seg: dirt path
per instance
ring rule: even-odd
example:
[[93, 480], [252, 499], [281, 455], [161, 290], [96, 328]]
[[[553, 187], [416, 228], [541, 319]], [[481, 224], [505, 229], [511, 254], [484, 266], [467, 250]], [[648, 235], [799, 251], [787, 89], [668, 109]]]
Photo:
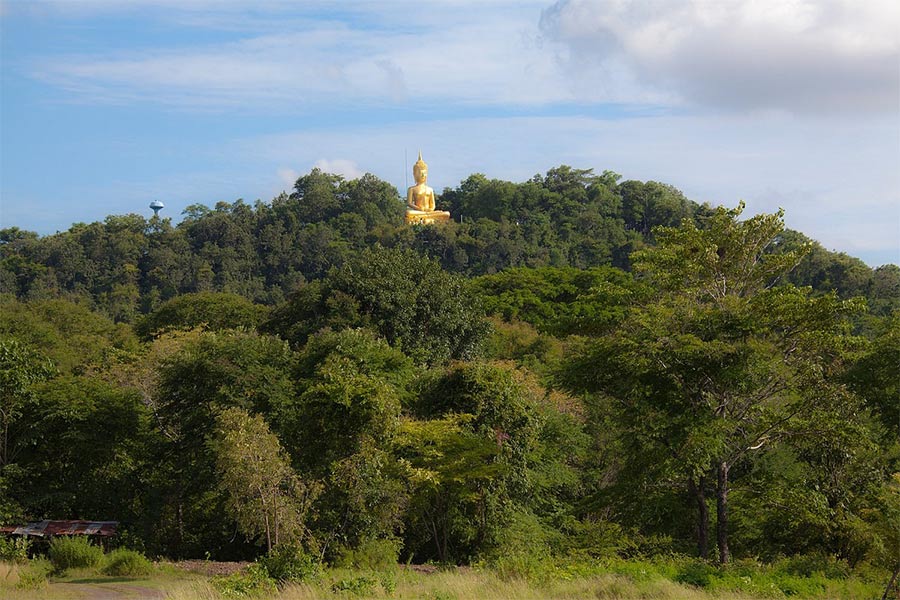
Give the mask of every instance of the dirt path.
[[124, 583], [77, 583], [66, 582], [50, 584], [50, 590], [81, 600], [159, 600], [165, 597], [165, 591]]

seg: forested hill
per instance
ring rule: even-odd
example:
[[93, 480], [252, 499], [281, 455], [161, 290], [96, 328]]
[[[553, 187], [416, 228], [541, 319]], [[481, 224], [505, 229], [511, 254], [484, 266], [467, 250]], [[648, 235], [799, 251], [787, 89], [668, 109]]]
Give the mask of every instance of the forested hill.
[[[697, 205], [672, 186], [655, 182], [623, 181], [609, 170], [598, 176], [591, 171], [560, 166], [521, 184], [491, 179], [476, 173], [439, 197], [439, 208], [450, 210], [456, 221], [441, 227], [406, 227], [403, 220], [404, 206], [393, 186], [369, 174], [352, 181], [316, 170], [298, 179], [291, 195], [282, 194], [270, 203], [220, 202], [213, 209], [199, 204], [189, 206], [177, 227], [167, 218], [145, 218], [139, 215], [109, 216], [102, 222], [75, 224], [67, 231], [44, 237], [15, 227], [0, 230], [0, 291], [31, 300], [59, 297], [87, 299], [90, 306], [117, 321], [130, 322], [180, 294], [209, 291], [231, 292], [266, 306], [279, 304], [304, 281], [317, 280], [364, 248], [375, 246], [413, 250], [436, 259], [444, 269], [470, 276], [494, 273], [512, 267], [569, 266], [579, 268], [609, 266], [630, 270], [629, 254], [653, 242], [654, 226], [675, 226], [685, 218], [698, 220], [712, 211], [708, 205]], [[836, 290], [841, 297], [865, 296], [874, 314], [887, 314], [900, 296], [900, 268], [889, 265], [873, 270], [858, 259], [827, 251], [812, 241], [813, 249], [790, 275], [791, 282], [823, 291]], [[786, 231], [775, 251], [796, 248], [811, 241], [799, 233]]]
[[869, 269], [858, 260], [826, 251], [784, 227], [783, 217], [694, 204], [672, 187], [560, 167], [520, 185], [473, 175], [440, 198], [458, 221], [434, 226], [405, 226], [398, 190], [370, 175], [351, 182], [316, 170], [298, 180], [294, 193], [267, 203], [188, 207], [183, 222], [118, 216], [43, 238], [14, 229], [3, 230], [0, 308], [0, 526], [50, 519], [117, 520], [122, 544], [165, 557], [290, 560], [305, 565], [394, 565], [399, 561], [490, 565], [517, 576], [566, 564], [576, 573], [609, 558], [695, 556], [702, 574], [710, 557], [790, 561], [805, 575], [827, 570], [843, 578], [854, 567], [884, 582], [900, 560], [900, 459], [896, 366], [900, 357], [900, 268]]

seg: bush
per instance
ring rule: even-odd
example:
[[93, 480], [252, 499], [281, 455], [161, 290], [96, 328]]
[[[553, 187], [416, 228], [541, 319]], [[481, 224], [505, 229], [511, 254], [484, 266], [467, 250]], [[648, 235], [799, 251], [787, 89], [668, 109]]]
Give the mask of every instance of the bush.
[[321, 566], [317, 557], [296, 546], [287, 544], [275, 547], [265, 556], [259, 559], [259, 564], [264, 567], [271, 578], [279, 582], [295, 582], [304, 581], [316, 578], [321, 574]]
[[36, 590], [41, 589], [47, 586], [47, 579], [53, 568], [50, 562], [45, 559], [36, 559], [29, 562], [26, 566], [22, 567], [18, 574], [19, 579], [16, 585], [17, 588], [25, 590]]
[[0, 538], [0, 561], [8, 562], [16, 564], [27, 562], [28, 558], [28, 550], [30, 546], [30, 541], [26, 538]]
[[379, 582], [375, 578], [364, 576], [341, 579], [332, 584], [331, 589], [334, 593], [348, 592], [352, 594], [361, 595], [371, 595], [375, 588]]
[[210, 582], [219, 594], [226, 598], [242, 598], [275, 594], [277, 589], [275, 582], [269, 575], [265, 567], [259, 564], [252, 564], [243, 571], [226, 576], [211, 577]]
[[49, 551], [49, 558], [54, 568], [59, 572], [74, 568], [89, 568], [97, 566], [103, 557], [102, 549], [93, 545], [85, 537], [58, 537], [51, 540]]
[[713, 579], [718, 573], [717, 569], [711, 565], [700, 561], [692, 561], [686, 563], [680, 567], [674, 579], [677, 582], [692, 585], [698, 587], [705, 588], [709, 586]]
[[337, 566], [351, 568], [374, 570], [384, 570], [394, 568], [398, 560], [400, 548], [400, 541], [393, 539], [368, 539], [361, 542], [356, 548], [344, 550], [337, 562]]
[[845, 579], [850, 575], [851, 569], [847, 563], [834, 557], [818, 553], [799, 555], [786, 558], [775, 564], [776, 570], [786, 574], [809, 577], [817, 573], [821, 574], [830, 579]]
[[555, 562], [549, 555], [535, 551], [531, 551], [525, 550], [509, 551], [497, 557], [489, 564], [497, 576], [504, 580], [524, 579], [534, 584], [545, 584], [554, 579], [558, 574]]
[[142, 554], [133, 550], [123, 549], [117, 549], [106, 556], [101, 570], [103, 574], [114, 576], [125, 576], [136, 577], [149, 575], [152, 571], [152, 563]]

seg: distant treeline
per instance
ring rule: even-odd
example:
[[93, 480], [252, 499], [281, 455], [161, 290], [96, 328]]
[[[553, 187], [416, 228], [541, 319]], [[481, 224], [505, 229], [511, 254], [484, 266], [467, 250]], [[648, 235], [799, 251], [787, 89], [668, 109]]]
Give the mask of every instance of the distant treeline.
[[[146, 218], [135, 214], [108, 217], [102, 222], [75, 224], [67, 231], [43, 237], [14, 227], [0, 230], [0, 290], [22, 299], [78, 297], [118, 322], [130, 322], [180, 294], [211, 291], [235, 293], [259, 304], [277, 305], [302, 283], [319, 279], [365, 247], [407, 248], [437, 260], [445, 270], [470, 276], [491, 274], [513, 267], [577, 267], [611, 266], [630, 271], [629, 255], [653, 242], [653, 227], [677, 225], [683, 219], [697, 220], [709, 215], [712, 207], [692, 202], [672, 186], [656, 182], [620, 181], [618, 174], [559, 166], [522, 184], [491, 179], [476, 173], [439, 197], [439, 208], [450, 210], [455, 221], [443, 227], [406, 227], [403, 218], [404, 206], [395, 188], [370, 174], [351, 181], [316, 170], [298, 179], [293, 193], [280, 195], [269, 203], [219, 202], [213, 209], [199, 204], [187, 207], [182, 221], [174, 227], [170, 219]], [[888, 314], [900, 295], [900, 268], [891, 264], [874, 270], [846, 254], [829, 252], [799, 233], [786, 231], [772, 251], [789, 251], [811, 242], [813, 251], [786, 277], [791, 283], [811, 286], [819, 292], [836, 291], [843, 298], [866, 296], [872, 314]]]

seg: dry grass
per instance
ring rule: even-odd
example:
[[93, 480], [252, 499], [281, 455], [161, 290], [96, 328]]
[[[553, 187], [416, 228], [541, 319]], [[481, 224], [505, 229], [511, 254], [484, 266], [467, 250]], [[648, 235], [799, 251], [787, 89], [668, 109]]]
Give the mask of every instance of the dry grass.
[[[609, 575], [555, 582], [546, 586], [536, 587], [523, 580], [504, 580], [490, 573], [466, 569], [423, 574], [410, 571], [399, 571], [392, 573], [365, 573], [342, 570], [333, 571], [314, 584], [295, 584], [286, 586], [271, 600], [345, 600], [349, 599], [448, 600], [572, 600], [579, 599], [616, 600], [710, 600], [714, 598], [724, 600], [755, 600], [753, 596], [726, 594], [712, 595], [697, 589], [664, 580], [645, 582], [634, 582], [623, 576]], [[167, 600], [220, 600], [224, 599], [207, 580], [173, 582], [165, 587]], [[361, 578], [373, 583], [367, 589], [341, 590], [340, 585], [348, 586]], [[72, 596], [61, 596], [51, 587], [40, 596], [48, 600], [64, 600]], [[24, 600], [33, 596], [10, 596], [10, 600]]]
[[19, 581], [19, 576], [21, 567], [17, 565], [3, 562], [0, 562], [0, 586], [5, 587], [14, 587]]
[[[753, 596], [728, 594], [712, 595], [698, 589], [665, 580], [635, 582], [621, 575], [605, 575], [566, 581], [558, 581], [542, 586], [536, 586], [520, 579], [504, 580], [488, 572], [465, 570], [440, 572], [430, 575], [411, 573], [397, 573], [394, 591], [385, 590], [381, 583], [362, 593], [352, 593], [336, 590], [334, 584], [343, 580], [339, 573], [333, 574], [314, 585], [291, 585], [284, 588], [276, 600], [345, 600], [349, 597], [381, 599], [385, 598], [437, 600], [570, 600], [582, 599], [627, 600], [708, 600], [715, 598], [726, 600], [754, 600]], [[181, 596], [177, 600], [219, 600], [214, 596]]]
[[[625, 574], [603, 573], [553, 579], [542, 585], [515, 578], [504, 578], [491, 571], [466, 568], [431, 571], [399, 568], [381, 572], [340, 569], [327, 570], [324, 576], [312, 583], [287, 585], [274, 596], [254, 597], [258, 600], [354, 600], [358, 599], [491, 600], [570, 600], [582, 599], [613, 600], [756, 600], [764, 598], [785, 598], [777, 589], [770, 593], [758, 593], [703, 589], [677, 583], [660, 576], [636, 577]], [[205, 576], [187, 574], [180, 570], [163, 566], [148, 580], [134, 581], [141, 586], [163, 591], [167, 600], [227, 600], [234, 596], [222, 596]], [[16, 588], [23, 572], [23, 567], [0, 563], [0, 597], [4, 600], [72, 600], [79, 597], [77, 581], [67, 577], [64, 584], [54, 582], [36, 589], [24, 590]], [[824, 590], [820, 595], [799, 594], [803, 598], [822, 597], [826, 598], [861, 599], [872, 597], [872, 591], [848, 582], [844, 587]]]

